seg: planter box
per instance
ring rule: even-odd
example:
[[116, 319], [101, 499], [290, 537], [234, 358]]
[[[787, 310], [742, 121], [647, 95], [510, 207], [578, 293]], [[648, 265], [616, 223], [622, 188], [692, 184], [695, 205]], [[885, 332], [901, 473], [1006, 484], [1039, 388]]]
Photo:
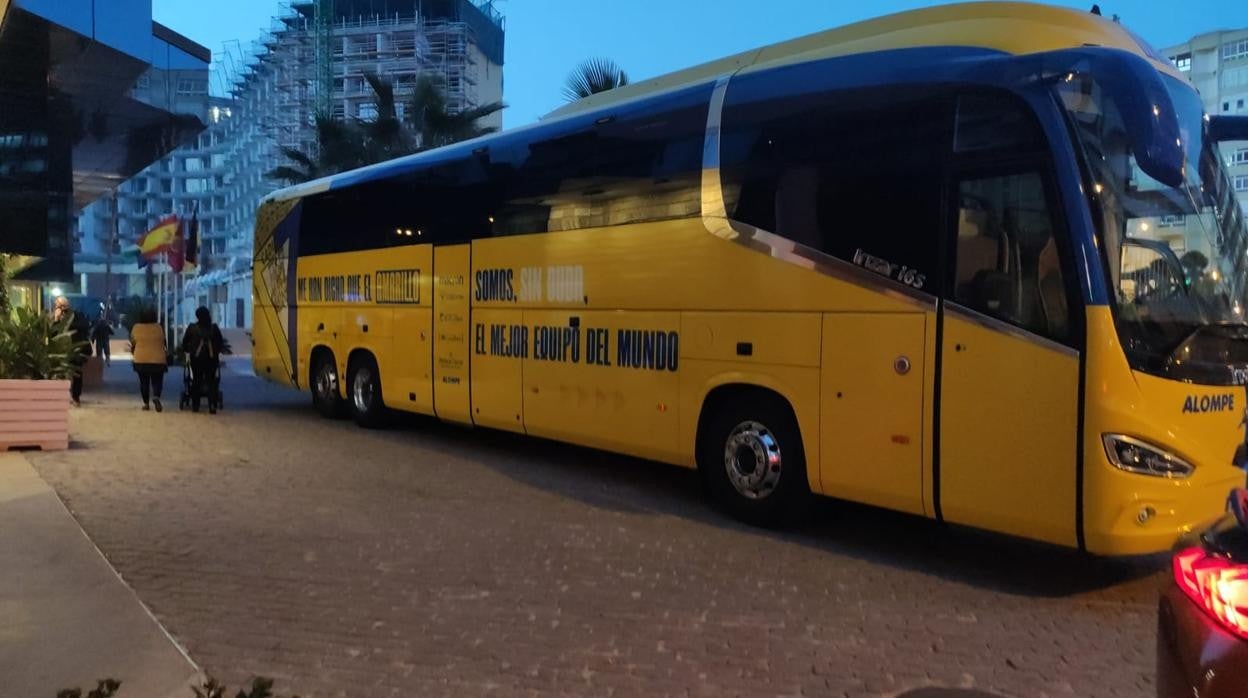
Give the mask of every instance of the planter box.
[[16, 448], [39, 448], [43, 450], [64, 450], [68, 448], [68, 414], [70, 406], [69, 390], [70, 384], [68, 380], [0, 380], [0, 452]]

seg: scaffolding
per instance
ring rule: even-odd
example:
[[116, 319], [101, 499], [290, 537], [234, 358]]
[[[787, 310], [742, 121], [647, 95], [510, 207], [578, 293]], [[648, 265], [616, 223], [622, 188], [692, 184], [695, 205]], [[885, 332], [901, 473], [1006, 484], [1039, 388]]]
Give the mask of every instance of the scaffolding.
[[[215, 57], [208, 128], [192, 143], [151, 166], [119, 192], [117, 207], [120, 228], [127, 239], [145, 231], [156, 212], [196, 210], [201, 228], [200, 274], [185, 289], [220, 314], [249, 300], [254, 217], [259, 201], [279, 184], [265, 175], [279, 166], [293, 164], [280, 147], [316, 156], [316, 114], [326, 112], [340, 119], [366, 121], [376, 114], [375, 96], [364, 75], [381, 74], [395, 85], [396, 106], [402, 119], [418, 76], [429, 73], [443, 78], [450, 109], [459, 110], [502, 99], [503, 19], [490, 0], [331, 0], [287, 0], [267, 30], [255, 42], [228, 42]], [[92, 230], [112, 231], [112, 210], [92, 216]], [[502, 122], [496, 113], [491, 124]]]
[[316, 81], [317, 113], [323, 115], [329, 115], [333, 105], [333, 36], [332, 27], [334, 20], [334, 0], [315, 0], [314, 15], [314, 38], [316, 62]]
[[[364, 76], [372, 72], [392, 82], [401, 118], [419, 75], [436, 75], [444, 87], [448, 108], [458, 111], [501, 99], [501, 77], [503, 18], [492, 0], [287, 0], [265, 35], [234, 61], [239, 66], [230, 91], [264, 127], [275, 145], [314, 155], [316, 148], [315, 116], [321, 113], [340, 120], [368, 120], [376, 115], [375, 97]], [[496, 65], [494, 80], [482, 87], [482, 63]]]

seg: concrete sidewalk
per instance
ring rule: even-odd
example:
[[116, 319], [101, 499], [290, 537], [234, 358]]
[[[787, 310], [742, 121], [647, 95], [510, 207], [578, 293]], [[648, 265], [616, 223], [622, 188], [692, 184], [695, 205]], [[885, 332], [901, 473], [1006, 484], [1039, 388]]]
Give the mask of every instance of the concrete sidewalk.
[[97, 679], [116, 678], [122, 682], [120, 698], [186, 698], [200, 672], [161, 627], [88, 538], [51, 488], [38, 476], [24, 456], [16, 453], [0, 453], [0, 678], [0, 695], [24, 698], [52, 698], [61, 688], [93, 688]]

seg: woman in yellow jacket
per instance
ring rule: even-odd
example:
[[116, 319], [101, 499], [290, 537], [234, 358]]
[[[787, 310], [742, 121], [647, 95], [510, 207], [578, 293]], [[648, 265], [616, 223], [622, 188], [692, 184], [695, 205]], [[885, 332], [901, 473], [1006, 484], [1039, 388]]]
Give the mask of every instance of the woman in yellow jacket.
[[167, 355], [165, 334], [162, 327], [157, 323], [155, 310], [147, 309], [140, 313], [139, 322], [131, 329], [131, 346], [134, 369], [138, 375], [144, 412], [149, 410], [149, 392], [157, 413], [162, 411], [161, 399], [164, 375], [167, 370]]

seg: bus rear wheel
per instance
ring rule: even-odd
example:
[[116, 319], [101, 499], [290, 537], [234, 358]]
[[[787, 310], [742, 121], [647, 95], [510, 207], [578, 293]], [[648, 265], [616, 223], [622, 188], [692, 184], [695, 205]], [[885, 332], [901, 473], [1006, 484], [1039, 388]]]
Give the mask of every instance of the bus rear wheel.
[[351, 361], [348, 386], [352, 416], [358, 425], [367, 428], [379, 428], [386, 425], [387, 411], [383, 403], [379, 371], [375, 361], [371, 356], [362, 356]]
[[782, 524], [803, 510], [810, 497], [803, 447], [799, 430], [789, 405], [775, 394], [751, 390], [721, 403], [710, 410], [698, 444], [698, 468], [713, 502], [732, 516], [752, 525], [768, 527]]
[[327, 418], [337, 418], [342, 417], [346, 406], [341, 394], [337, 369], [333, 356], [327, 353], [322, 353], [317, 359], [311, 373], [311, 387], [313, 403], [320, 414]]

